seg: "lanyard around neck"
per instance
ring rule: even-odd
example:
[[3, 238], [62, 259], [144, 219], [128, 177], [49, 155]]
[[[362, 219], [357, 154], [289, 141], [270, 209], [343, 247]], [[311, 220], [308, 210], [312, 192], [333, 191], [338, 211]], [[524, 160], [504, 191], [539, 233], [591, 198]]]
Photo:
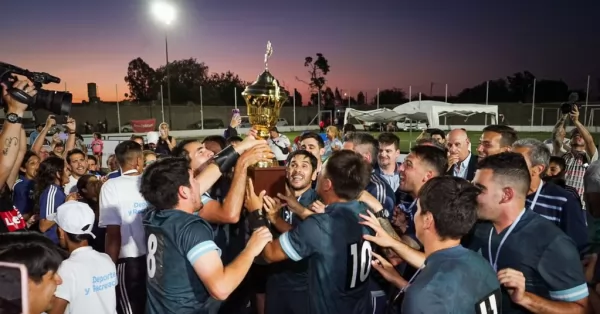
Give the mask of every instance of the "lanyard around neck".
[[544, 184], [544, 183], [542, 180], [541, 182], [537, 189], [533, 199], [530, 206], [529, 206], [531, 210], [534, 210], [536, 204], [541, 191]]
[[520, 221], [526, 210], [525, 207], [519, 215], [511, 225], [501, 240], [496, 251], [495, 259], [492, 256], [492, 252], [491, 248], [492, 244], [492, 236], [495, 229], [492, 225], [489, 236], [488, 245], [488, 255], [489, 259], [488, 260], [495, 271], [497, 272], [497, 263], [501, 248], [508, 237], [517, 225], [519, 221]]

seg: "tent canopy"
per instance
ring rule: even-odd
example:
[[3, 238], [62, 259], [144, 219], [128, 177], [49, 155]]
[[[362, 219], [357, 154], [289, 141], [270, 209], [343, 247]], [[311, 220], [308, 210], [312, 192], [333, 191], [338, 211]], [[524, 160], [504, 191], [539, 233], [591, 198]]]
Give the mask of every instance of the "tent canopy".
[[392, 121], [397, 121], [403, 119], [401, 114], [398, 113], [393, 110], [385, 108], [378, 109], [365, 111], [362, 111], [350, 108], [346, 108], [344, 123], [348, 123], [348, 118], [353, 117], [361, 121], [373, 123], [384, 123]]
[[448, 116], [457, 116], [468, 117], [480, 113], [492, 115], [492, 123], [496, 123], [498, 114], [498, 107], [495, 105], [471, 104], [454, 104], [443, 102], [425, 100], [427, 101], [414, 101], [406, 103], [396, 107], [392, 110], [386, 108], [364, 111], [348, 108], [345, 115], [345, 124], [350, 116], [365, 122], [375, 122], [384, 123], [392, 121], [402, 121], [406, 119], [417, 121], [428, 121], [430, 127], [437, 128], [440, 124], [438, 118]]

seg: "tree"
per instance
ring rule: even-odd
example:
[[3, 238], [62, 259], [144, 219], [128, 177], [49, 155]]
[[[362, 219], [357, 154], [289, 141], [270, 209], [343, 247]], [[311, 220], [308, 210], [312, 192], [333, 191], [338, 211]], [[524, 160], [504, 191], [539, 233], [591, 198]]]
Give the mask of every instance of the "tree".
[[563, 102], [567, 100], [570, 92], [568, 85], [564, 81], [560, 80], [540, 80], [536, 82], [536, 102]]
[[127, 84], [128, 84], [130, 92], [130, 99], [138, 101], [148, 101], [155, 100], [155, 92], [157, 83], [156, 76], [156, 71], [149, 66], [144, 60], [139, 57], [129, 62], [127, 73], [124, 79]]
[[366, 101], [364, 93], [361, 90], [357, 95], [357, 105], [362, 106], [360, 105], [364, 105]]
[[338, 88], [336, 86], [334, 93], [334, 97], [335, 105], [338, 106], [342, 105], [344, 100], [344, 99], [341, 94]]
[[205, 84], [206, 88], [203, 88], [204, 98], [210, 105], [228, 106], [232, 106], [235, 104], [236, 92], [237, 94], [238, 105], [243, 104], [243, 99], [241, 94], [245, 87], [250, 84], [244, 81], [236, 74], [230, 71], [222, 73], [212, 73]]
[[489, 81], [489, 92], [487, 89], [487, 82], [483, 82], [473, 87], [465, 89], [458, 94], [456, 98], [456, 102], [469, 103], [485, 103], [487, 92], [488, 98], [488, 102], [507, 102], [514, 101], [514, 94], [509, 89], [507, 81], [503, 79], [498, 79]]
[[536, 78], [533, 74], [527, 71], [515, 73], [511, 76], [507, 77], [508, 86], [516, 101], [526, 102], [530, 99], [533, 92], [533, 82]]
[[[396, 88], [390, 89], [384, 89], [379, 92], [379, 105], [399, 105], [407, 101], [406, 94], [402, 89]], [[374, 97], [374, 103], [377, 103], [377, 96]]]
[[[317, 56], [316, 60], [309, 56], [305, 58], [304, 66], [308, 68], [309, 78], [308, 82], [296, 77], [297, 80], [302, 82], [306, 84], [310, 87], [312, 91], [321, 92], [326, 84], [326, 80], [325, 76], [330, 72], [330, 67], [327, 59], [323, 55], [322, 53], [317, 53], [316, 56]], [[315, 99], [314, 94], [311, 94], [311, 101], [314, 105], [318, 103], [318, 95]]]
[[[188, 101], [199, 101], [200, 95], [199, 97], [200, 86], [204, 86], [207, 81], [208, 75], [208, 67], [202, 62], [199, 63], [195, 58], [188, 58], [190, 59], [176, 60], [169, 63], [169, 67], [171, 87], [171, 103], [184, 103]], [[163, 94], [167, 96], [166, 68], [165, 66], [161, 66], [156, 70], [156, 74], [163, 87]]]
[[302, 96], [297, 90], [298, 89], [294, 89], [294, 93], [295, 105], [297, 106], [301, 106], [303, 105]]

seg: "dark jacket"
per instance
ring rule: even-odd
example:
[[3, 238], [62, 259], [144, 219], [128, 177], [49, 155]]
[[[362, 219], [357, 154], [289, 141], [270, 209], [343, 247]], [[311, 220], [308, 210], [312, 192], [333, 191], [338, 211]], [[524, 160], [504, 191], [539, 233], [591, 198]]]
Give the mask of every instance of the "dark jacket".
[[[470, 156], [471, 156], [469, 162], [467, 169], [466, 175], [465, 179], [469, 181], [473, 180], [477, 166], [478, 160], [478, 156], [471, 153]], [[446, 173], [446, 175], [454, 176], [454, 171], [455, 165], [453, 165]]]

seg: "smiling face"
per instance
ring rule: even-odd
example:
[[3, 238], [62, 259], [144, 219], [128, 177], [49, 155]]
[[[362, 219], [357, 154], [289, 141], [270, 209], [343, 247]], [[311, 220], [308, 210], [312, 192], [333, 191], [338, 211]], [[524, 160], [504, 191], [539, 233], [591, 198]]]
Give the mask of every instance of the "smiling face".
[[70, 155], [70, 156], [68, 161], [70, 169], [73, 175], [78, 178], [86, 174], [88, 169], [88, 163], [85, 155], [78, 153], [77, 153]]
[[380, 166], [382, 167], [386, 167], [392, 164], [395, 164], [397, 159], [400, 155], [400, 151], [399, 150], [395, 145], [396, 144], [385, 144], [380, 142], [379, 145], [378, 161]]
[[312, 184], [312, 181], [316, 179], [316, 172], [313, 168], [311, 164], [310, 159], [306, 156], [299, 154], [293, 157], [287, 167], [286, 176], [288, 184], [293, 190], [302, 190], [308, 187]]
[[26, 178], [30, 179], [30, 180], [35, 178], [40, 163], [40, 159], [39, 157], [35, 155], [31, 155], [29, 159], [29, 160], [26, 161], [25, 166], [20, 168], [21, 171], [24, 172]]

